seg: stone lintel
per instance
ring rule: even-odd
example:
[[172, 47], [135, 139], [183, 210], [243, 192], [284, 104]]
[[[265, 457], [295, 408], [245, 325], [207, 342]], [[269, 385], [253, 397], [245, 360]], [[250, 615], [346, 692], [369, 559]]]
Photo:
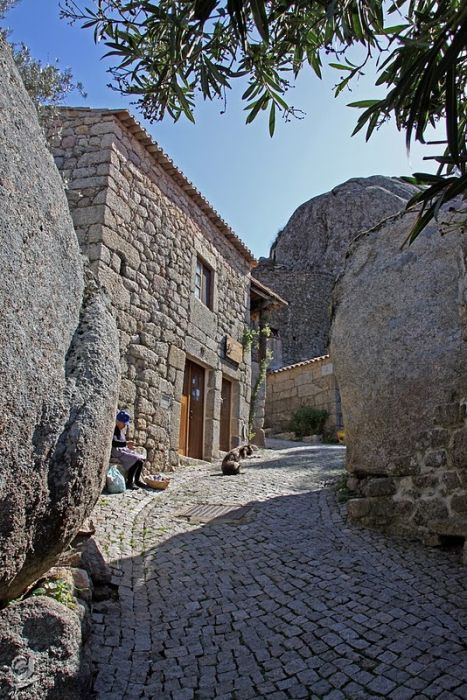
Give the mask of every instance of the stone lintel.
[[218, 357], [216, 353], [212, 351], [195, 339], [191, 337], [186, 337], [186, 353], [190, 355], [196, 363], [197, 361], [212, 368], [217, 367], [218, 361]]
[[170, 345], [168, 359], [169, 366], [175, 367], [175, 368], [180, 370], [184, 370], [186, 358], [186, 353], [181, 349], [174, 345]]

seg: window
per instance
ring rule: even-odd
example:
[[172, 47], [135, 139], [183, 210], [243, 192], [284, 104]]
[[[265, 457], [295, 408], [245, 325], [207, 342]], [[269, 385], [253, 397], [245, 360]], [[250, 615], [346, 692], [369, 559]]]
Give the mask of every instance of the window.
[[196, 264], [195, 281], [195, 296], [209, 308], [212, 309], [212, 288], [213, 272], [199, 257]]

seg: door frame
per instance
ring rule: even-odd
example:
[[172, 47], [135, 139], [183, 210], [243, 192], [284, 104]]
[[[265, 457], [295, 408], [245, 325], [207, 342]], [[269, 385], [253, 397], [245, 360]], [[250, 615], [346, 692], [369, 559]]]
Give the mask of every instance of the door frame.
[[[190, 453], [190, 433], [191, 423], [190, 419], [191, 405], [191, 369], [193, 365], [199, 370], [203, 371], [201, 420], [202, 426], [201, 432], [200, 447], [201, 456], [196, 456], [192, 458], [203, 459], [205, 450], [204, 440], [205, 434], [206, 408], [206, 384], [207, 374], [206, 367], [186, 356], [180, 411], [179, 444], [178, 449], [178, 453], [184, 456], [191, 457]], [[181, 445], [182, 438], [184, 438], [184, 444]]]
[[[232, 434], [232, 405], [233, 381], [225, 375], [222, 375], [221, 392], [221, 409], [219, 419], [220, 426], [219, 431], [219, 450], [228, 452], [231, 448]], [[224, 402], [222, 389], [224, 385], [224, 382], [229, 385], [228, 400], [229, 400], [228, 411], [228, 415], [226, 418], [226, 423], [224, 423], [223, 416]], [[223, 428], [224, 424], [228, 433], [228, 440], [223, 444]]]

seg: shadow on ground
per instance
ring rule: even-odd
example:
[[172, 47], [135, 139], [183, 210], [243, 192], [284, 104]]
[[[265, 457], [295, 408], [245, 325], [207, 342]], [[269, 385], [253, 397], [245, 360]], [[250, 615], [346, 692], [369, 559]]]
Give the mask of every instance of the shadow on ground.
[[[467, 696], [467, 654], [465, 644], [465, 572], [454, 555], [347, 526], [330, 487], [255, 502], [253, 518], [241, 525], [208, 523], [157, 544], [158, 497], [145, 503], [135, 520], [132, 537], [145, 543], [140, 555], [113, 562], [119, 574], [120, 601], [96, 605], [93, 651], [98, 670], [95, 686], [97, 698], [218, 699], [279, 698], [458, 698]], [[266, 468], [277, 469], [273, 459]]]

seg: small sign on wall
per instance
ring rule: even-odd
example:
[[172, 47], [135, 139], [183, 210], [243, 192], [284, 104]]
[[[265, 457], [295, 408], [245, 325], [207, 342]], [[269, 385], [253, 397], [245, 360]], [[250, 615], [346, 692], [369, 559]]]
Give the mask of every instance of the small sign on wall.
[[225, 354], [228, 359], [238, 364], [242, 361], [243, 357], [243, 347], [241, 343], [236, 340], [232, 337], [226, 335], [225, 344]]
[[167, 410], [172, 407], [172, 397], [170, 394], [164, 393], [161, 396], [160, 404], [162, 409]]

